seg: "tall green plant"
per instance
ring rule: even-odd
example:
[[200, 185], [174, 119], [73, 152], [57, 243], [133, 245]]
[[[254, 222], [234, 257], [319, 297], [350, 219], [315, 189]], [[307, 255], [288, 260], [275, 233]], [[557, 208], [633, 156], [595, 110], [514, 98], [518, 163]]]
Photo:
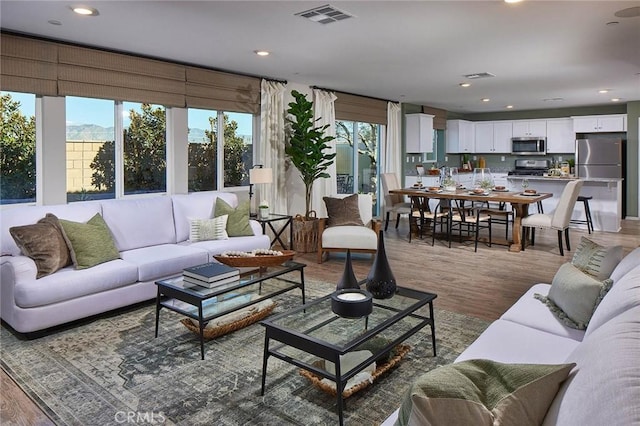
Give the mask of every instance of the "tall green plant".
[[295, 100], [289, 103], [287, 111], [288, 115], [286, 119], [289, 124], [289, 139], [285, 148], [285, 152], [299, 172], [305, 186], [305, 218], [309, 219], [311, 208], [311, 195], [314, 181], [319, 178], [330, 178], [329, 174], [324, 171], [334, 162], [335, 153], [329, 154], [324, 152], [329, 148], [328, 142], [336, 138], [323, 134], [330, 125], [314, 126], [315, 122], [313, 118], [313, 103], [307, 100], [306, 96], [293, 89], [291, 93]]

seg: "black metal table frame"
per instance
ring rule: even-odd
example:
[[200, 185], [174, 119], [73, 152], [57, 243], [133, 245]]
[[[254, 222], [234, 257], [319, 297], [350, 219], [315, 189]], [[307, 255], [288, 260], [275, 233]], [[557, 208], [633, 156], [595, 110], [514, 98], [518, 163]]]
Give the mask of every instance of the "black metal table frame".
[[[269, 356], [273, 356], [298, 367], [308, 370], [319, 376], [330, 379], [336, 383], [336, 392], [339, 424], [344, 425], [344, 399], [342, 395], [347, 381], [373, 362], [391, 352], [391, 350], [427, 325], [431, 326], [433, 353], [436, 357], [436, 341], [433, 302], [437, 295], [399, 287], [396, 294], [415, 298], [417, 302], [407, 308], [402, 310], [374, 302], [374, 308], [391, 310], [397, 313], [372, 329], [368, 329], [368, 317], [365, 322], [366, 332], [342, 348], [313, 337], [306, 334], [340, 318], [335, 316], [303, 332], [294, 331], [273, 323], [281, 318], [308, 308], [329, 299], [331, 295], [322, 297], [302, 306], [272, 317], [260, 322], [265, 328], [265, 340], [264, 345], [261, 396], [265, 391], [267, 365]], [[411, 317], [421, 320], [418, 324], [397, 337], [370, 357], [363, 361], [350, 371], [343, 375], [340, 369], [340, 356], [369, 340], [406, 317]], [[277, 350], [285, 346], [290, 346], [334, 363], [335, 369], [335, 374], [330, 374], [325, 370], [308, 363], [297, 360]], [[429, 305], [429, 317], [422, 316], [414, 313], [425, 305]], [[270, 338], [280, 343], [271, 349], [269, 345]]]
[[[282, 233], [286, 230], [287, 226], [289, 227], [289, 249], [293, 250], [293, 226], [292, 221], [293, 217], [289, 215], [275, 214], [271, 213], [273, 214], [269, 214], [269, 218], [264, 219], [259, 216], [252, 218], [257, 221], [261, 224], [263, 233], [266, 233], [266, 225], [268, 225], [271, 230], [274, 234], [274, 237], [271, 242], [272, 247], [277, 240], [280, 243], [283, 249], [287, 249], [287, 245], [285, 245], [281, 238]], [[272, 222], [281, 221], [286, 219], [286, 223], [278, 230], [273, 227]]]
[[[297, 288], [301, 289], [303, 306], [305, 302], [305, 291], [304, 268], [307, 264], [291, 261], [283, 263], [284, 269], [264, 274], [260, 273], [259, 277], [243, 282], [239, 281], [237, 285], [213, 292], [204, 297], [188, 290], [170, 287], [164, 280], [156, 281], [157, 289], [155, 325], [155, 338], [158, 338], [159, 320], [159, 313], [163, 307], [198, 321], [200, 342], [201, 359], [204, 360], [204, 328], [209, 321], [224, 315], [254, 304], [273, 296], [278, 295]], [[235, 290], [259, 283], [258, 295], [262, 290], [262, 282], [275, 277], [292, 284], [288, 287], [266, 294], [259, 298], [236, 306], [232, 309], [209, 316], [203, 317], [203, 304], [209, 299], [230, 293]], [[171, 299], [175, 299], [197, 307], [198, 315], [176, 308], [167, 302]], [[285, 278], [278, 278], [282, 275], [296, 270], [300, 272], [300, 282], [298, 283]]]

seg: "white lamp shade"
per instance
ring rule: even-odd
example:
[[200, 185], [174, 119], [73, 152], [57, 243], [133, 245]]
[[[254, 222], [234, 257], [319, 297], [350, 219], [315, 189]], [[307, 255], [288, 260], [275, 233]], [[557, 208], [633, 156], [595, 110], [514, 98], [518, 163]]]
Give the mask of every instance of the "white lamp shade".
[[249, 170], [249, 180], [251, 184], [255, 184], [272, 183], [273, 181], [273, 173], [271, 168], [253, 168]]

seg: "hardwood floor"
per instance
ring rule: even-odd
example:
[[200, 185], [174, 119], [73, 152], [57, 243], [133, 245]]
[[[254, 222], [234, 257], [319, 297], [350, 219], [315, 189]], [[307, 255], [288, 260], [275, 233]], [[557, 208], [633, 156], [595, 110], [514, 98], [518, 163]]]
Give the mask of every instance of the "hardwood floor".
[[[590, 237], [586, 231], [572, 228], [570, 234], [572, 251], [566, 252], [564, 257], [559, 255], [556, 231], [536, 230], [536, 245], [520, 253], [509, 252], [506, 246], [494, 245], [490, 248], [481, 243], [476, 254], [471, 243], [463, 244], [454, 242], [449, 250], [444, 241], [436, 241], [435, 246], [431, 247], [429, 238], [408, 240], [408, 225], [405, 218], [396, 230], [391, 222], [385, 236], [385, 247], [392, 270], [399, 285], [433, 292], [439, 295], [434, 303], [436, 307], [488, 320], [495, 320], [535, 283], [550, 283], [560, 264], [571, 261], [572, 255], [582, 236], [586, 236], [603, 245], [623, 245], [625, 255], [640, 244], [640, 221], [624, 220], [621, 233], [594, 232]], [[0, 392], [2, 399], [0, 410], [0, 425], [49, 425], [53, 424], [7, 375], [3, 370], [0, 374]], [[343, 271], [344, 255], [333, 255], [322, 264], [316, 264], [316, 253], [297, 254], [296, 259], [308, 264], [304, 277], [337, 283]], [[358, 279], [366, 278], [371, 265], [371, 255], [353, 255], [353, 268]], [[502, 235], [501, 225], [494, 225], [494, 235]]]

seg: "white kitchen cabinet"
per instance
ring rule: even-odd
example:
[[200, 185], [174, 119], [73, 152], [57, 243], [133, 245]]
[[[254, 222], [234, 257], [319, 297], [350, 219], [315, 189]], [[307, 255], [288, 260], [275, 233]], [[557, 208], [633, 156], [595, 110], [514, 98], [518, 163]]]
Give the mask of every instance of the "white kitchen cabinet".
[[575, 153], [575, 136], [573, 120], [568, 118], [563, 118], [561, 119], [553, 119], [547, 120], [547, 153]]
[[475, 142], [475, 153], [489, 153], [493, 152], [494, 148], [494, 122], [476, 122], [474, 126]]
[[475, 122], [475, 153], [511, 153], [512, 121], [488, 121], [486, 122]]
[[466, 120], [447, 120], [446, 139], [446, 148], [447, 153], [468, 153], [470, 154], [475, 152], [475, 138], [474, 123]]
[[513, 137], [546, 137], [546, 120], [518, 120], [513, 122]]
[[618, 114], [614, 115], [584, 116], [577, 117], [573, 117], [573, 128], [575, 133], [615, 132], [620, 132], [625, 131], [625, 114]]
[[407, 153], [422, 153], [433, 152], [434, 139], [433, 124], [434, 115], [422, 114], [405, 114], [406, 124], [406, 134], [405, 145]]

